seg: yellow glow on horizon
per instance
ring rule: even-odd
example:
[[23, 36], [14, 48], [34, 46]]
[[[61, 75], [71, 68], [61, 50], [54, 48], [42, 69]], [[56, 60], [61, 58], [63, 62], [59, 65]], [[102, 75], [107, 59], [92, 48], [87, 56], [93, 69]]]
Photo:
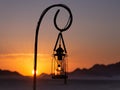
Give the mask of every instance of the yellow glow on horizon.
[[[32, 72], [34, 68], [34, 54], [27, 54], [21, 53], [23, 54], [0, 54], [0, 69], [14, 71], [16, 71], [25, 76], [33, 76], [33, 73]], [[51, 62], [52, 58], [50, 54], [38, 54], [37, 65], [37, 72], [38, 72], [37, 76], [38, 76], [42, 73], [45, 73], [50, 74], [51, 72]], [[69, 72], [74, 70], [74, 69], [78, 68], [78, 66], [82, 67], [86, 67], [89, 66], [90, 62], [86, 63], [84, 63], [84, 58], [83, 58], [79, 59], [81, 60], [83, 60], [83, 63], [82, 61], [81, 62], [79, 65], [79, 61], [76, 63], [71, 59], [73, 58], [67, 58], [69, 59], [68, 62], [69, 60], [68, 70]], [[74, 59], [76, 59], [75, 57]]]
[[[33, 70], [34, 64], [34, 55], [32, 54], [3, 54], [5, 55], [0, 55], [0, 69], [8, 70], [12, 71], [16, 71], [25, 76], [32, 76], [34, 75], [30, 72]], [[37, 70], [38, 74], [36, 75], [40, 75], [42, 73], [48, 73], [48, 74], [50, 73], [51, 61], [50, 59], [52, 58], [47, 54], [38, 54], [37, 66]]]

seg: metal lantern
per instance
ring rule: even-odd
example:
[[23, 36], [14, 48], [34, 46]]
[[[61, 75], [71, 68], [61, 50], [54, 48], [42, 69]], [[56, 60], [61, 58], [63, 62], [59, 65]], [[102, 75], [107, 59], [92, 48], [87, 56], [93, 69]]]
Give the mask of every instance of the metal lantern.
[[66, 83], [68, 77], [67, 74], [67, 53], [64, 41], [61, 31], [58, 35], [58, 36], [53, 52], [52, 67], [52, 78], [55, 79], [64, 79], [64, 83]]

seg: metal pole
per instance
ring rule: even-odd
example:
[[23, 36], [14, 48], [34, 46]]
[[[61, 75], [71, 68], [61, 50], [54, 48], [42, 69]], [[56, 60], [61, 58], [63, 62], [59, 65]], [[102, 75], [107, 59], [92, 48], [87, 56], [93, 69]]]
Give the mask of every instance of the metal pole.
[[[60, 29], [57, 25], [56, 22], [56, 18], [60, 10], [61, 9], [58, 9], [55, 15], [54, 22], [55, 27], [60, 31], [61, 31], [61, 32], [66, 30], [71, 26], [73, 18], [72, 15], [71, 11], [66, 5], [62, 4], [57, 4], [50, 6], [43, 11], [39, 19], [36, 30], [35, 37], [35, 41], [34, 54], [34, 72], [33, 85], [33, 90], [36, 90], [36, 78], [37, 64], [37, 52], [38, 40], [38, 36], [40, 25], [44, 16], [48, 10], [54, 7], [61, 7], [67, 10], [68, 11], [70, 16], [69, 17], [68, 22], [64, 29]], [[68, 25], [68, 23], [69, 23], [69, 24]]]

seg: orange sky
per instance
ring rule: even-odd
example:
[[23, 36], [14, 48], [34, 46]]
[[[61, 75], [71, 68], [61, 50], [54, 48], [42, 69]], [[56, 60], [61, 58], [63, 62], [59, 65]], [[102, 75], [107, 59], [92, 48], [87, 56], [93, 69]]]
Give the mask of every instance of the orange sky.
[[[21, 74], [27, 76], [32, 76], [33, 67], [34, 59], [33, 54], [27, 54], [23, 53], [21, 54], [1, 54], [0, 57], [0, 68], [4, 70], [17, 71]], [[91, 57], [91, 55], [89, 56], [84, 56], [80, 55], [81, 57], [80, 59], [79, 57], [79, 61], [75, 60], [78, 59], [78, 58], [75, 57], [77, 56], [72, 56], [67, 58], [68, 60], [68, 65], [69, 63], [68, 70], [69, 72], [72, 71], [77, 68], [90, 68], [94, 63], [95, 62], [91, 60], [94, 59], [94, 60], [96, 59], [98, 60], [98, 64], [99, 63], [102, 64], [104, 62], [104, 64], [109, 64], [109, 63], [105, 61], [100, 61], [99, 60], [101, 60], [101, 57]], [[45, 73], [46, 73], [50, 74], [51, 72], [51, 67], [52, 53], [51, 55], [49, 54], [38, 54], [38, 62], [37, 66], [38, 74]], [[114, 63], [113, 61], [115, 58], [114, 57], [111, 59], [109, 58], [110, 61], [109, 62]], [[91, 62], [87, 62], [88, 58], [90, 58], [88, 59], [92, 61]], [[118, 60], [119, 62], [119, 59]]]
[[[40, 15], [45, 8], [55, 3], [62, 3], [67, 5], [71, 10], [73, 14], [73, 23], [69, 30], [65, 32], [63, 32], [63, 35], [67, 49], [68, 53], [68, 70], [71, 71], [75, 69], [76, 68], [89, 68], [93, 65], [97, 63], [100, 64], [107, 64], [114, 63], [120, 61], [120, 9], [120, 0], [49, 0], [51, 1], [45, 0], [36, 0], [38, 1], [29, 0], [29, 2], [26, 0], [0, 0], [0, 69], [5, 69], [13, 71], [17, 71], [22, 74], [25, 75], [32, 75], [33, 66], [34, 58], [34, 44], [35, 32], [38, 20], [40, 16]], [[54, 15], [57, 9], [55, 8], [54, 8], [47, 13], [42, 22], [39, 34], [38, 57], [38, 72], [39, 74], [44, 72], [46, 73], [50, 73], [51, 71], [51, 61], [53, 49], [58, 33], [59, 33], [54, 26], [53, 21]], [[68, 20], [67, 12], [66, 12], [62, 9], [60, 12], [59, 18], [57, 18], [57, 23], [62, 27], [64, 23], [65, 25], [67, 18]]]
[[[32, 75], [33, 67], [33, 59], [34, 61], [33, 56], [35, 55], [31, 54], [7, 54], [9, 55], [5, 54], [7, 55], [0, 55], [0, 63], [4, 63], [0, 65], [1, 69], [4, 69], [13, 71], [17, 71], [23, 75], [31, 76]], [[38, 68], [38, 74], [40, 74], [44, 72], [48, 73], [49, 74], [50, 74], [51, 64], [51, 63], [49, 55], [45, 54], [47, 55], [43, 54], [38, 54], [38, 65], [37, 70]]]
[[[22, 53], [24, 54], [1, 54], [0, 57], [1, 60], [0, 61], [1, 65], [0, 63], [0, 68], [4, 70], [17, 71], [21, 74], [27, 76], [31, 76], [32, 74], [34, 61], [33, 57], [34, 59], [33, 55], [34, 56], [33, 54], [28, 54]], [[51, 55], [45, 54], [38, 54], [38, 61], [37, 68], [38, 74], [44, 73], [48, 73], [49, 75], [51, 72], [51, 67], [52, 53]], [[70, 61], [69, 64], [71, 66], [67, 67], [69, 68], [69, 71], [74, 70], [76, 67], [76, 65], [79, 66], [79, 62], [78, 64], [73, 62], [71, 63]]]

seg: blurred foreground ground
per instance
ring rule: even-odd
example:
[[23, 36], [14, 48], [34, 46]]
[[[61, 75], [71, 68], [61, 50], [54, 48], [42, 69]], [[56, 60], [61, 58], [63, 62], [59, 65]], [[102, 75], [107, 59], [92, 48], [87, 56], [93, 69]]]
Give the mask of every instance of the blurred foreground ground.
[[[68, 84], [66, 85], [64, 85], [63, 80], [38, 80], [37, 83], [37, 90], [120, 90], [120, 80], [68, 80]], [[32, 88], [33, 84], [32, 83], [32, 79], [0, 79], [0, 90], [33, 90]]]

